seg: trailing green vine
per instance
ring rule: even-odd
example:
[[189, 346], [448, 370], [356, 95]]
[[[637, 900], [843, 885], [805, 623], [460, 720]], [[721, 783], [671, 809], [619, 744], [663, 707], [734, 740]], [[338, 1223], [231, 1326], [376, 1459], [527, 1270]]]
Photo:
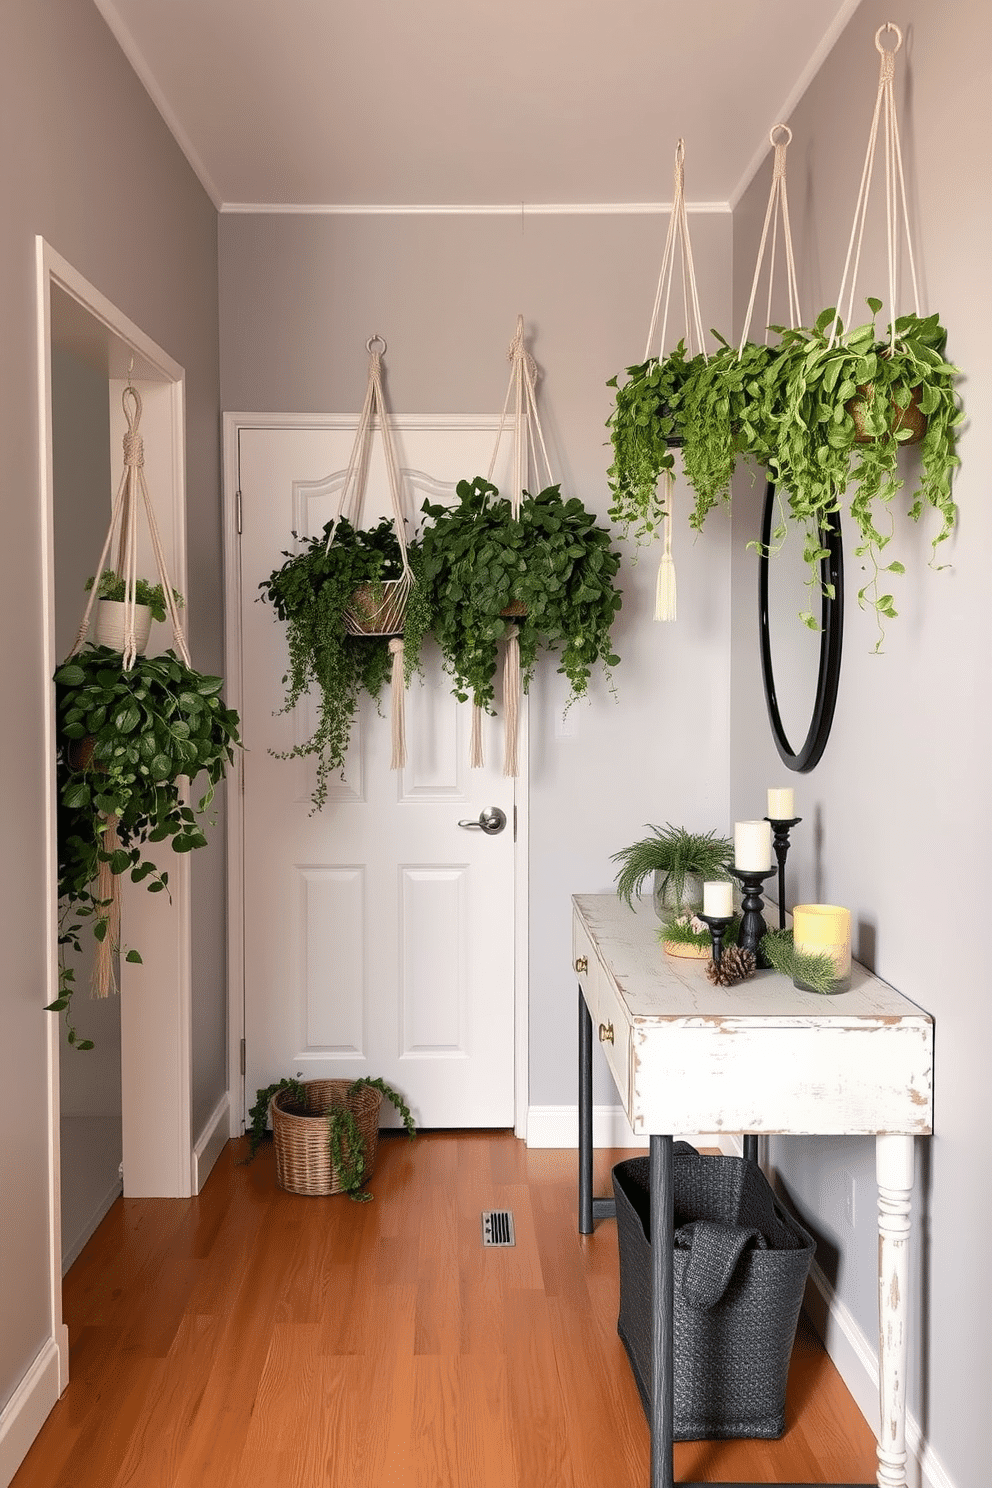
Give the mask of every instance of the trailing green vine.
[[684, 389], [703, 363], [702, 355], [686, 360], [685, 342], [681, 340], [673, 352], [660, 360], [654, 357], [626, 369], [627, 381], [621, 385], [616, 375], [606, 385], [615, 391], [615, 404], [608, 421], [614, 458], [607, 473], [613, 500], [608, 515], [638, 543], [648, 542], [667, 515], [664, 497], [657, 491], [661, 474], [674, 471], [673, 449], [684, 442]]
[[387, 636], [353, 636], [345, 628], [342, 614], [361, 585], [378, 586], [402, 575], [402, 552], [392, 520], [384, 518], [375, 528], [356, 531], [345, 518], [335, 523], [331, 545], [325, 550], [331, 523], [309, 541], [300, 553], [283, 553], [287, 561], [259, 585], [262, 599], [271, 603], [278, 618], [286, 622], [289, 668], [282, 680], [286, 689], [282, 712], [291, 712], [313, 686], [318, 690], [318, 722], [311, 737], [287, 752], [275, 753], [277, 758], [315, 757], [316, 781], [312, 799], [315, 812], [325, 805], [330, 774], [344, 771], [353, 720], [362, 691], [377, 700], [392, 668]]

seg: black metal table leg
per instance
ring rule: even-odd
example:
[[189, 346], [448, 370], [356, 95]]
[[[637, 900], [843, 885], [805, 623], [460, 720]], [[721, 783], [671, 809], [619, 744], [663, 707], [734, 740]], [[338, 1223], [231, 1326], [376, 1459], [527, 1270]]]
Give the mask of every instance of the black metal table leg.
[[758, 1137], [753, 1134], [745, 1134], [743, 1138], [743, 1152], [744, 1158], [757, 1163], [758, 1159]]
[[593, 1193], [593, 1109], [592, 1086], [592, 1021], [580, 984], [578, 997], [579, 1067], [578, 1113], [579, 1117], [579, 1234], [592, 1234], [596, 1219], [615, 1217], [616, 1207], [614, 1198], [594, 1198]]
[[673, 1141], [671, 1135], [650, 1136], [650, 1212], [652, 1275], [651, 1413], [651, 1488], [674, 1488], [673, 1433], [674, 1428], [673, 1335], [674, 1282], [673, 1267], [674, 1233], [673, 1192]]

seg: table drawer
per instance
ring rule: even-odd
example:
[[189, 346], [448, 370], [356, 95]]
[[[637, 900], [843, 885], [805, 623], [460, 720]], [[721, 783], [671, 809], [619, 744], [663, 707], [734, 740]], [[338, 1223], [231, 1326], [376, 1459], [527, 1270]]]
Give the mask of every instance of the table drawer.
[[627, 1108], [630, 1085], [630, 1027], [625, 1008], [612, 981], [604, 969], [581, 922], [576, 919], [573, 924], [573, 968], [581, 986], [593, 1025], [593, 1043], [599, 1043], [606, 1058], [622, 1105]]

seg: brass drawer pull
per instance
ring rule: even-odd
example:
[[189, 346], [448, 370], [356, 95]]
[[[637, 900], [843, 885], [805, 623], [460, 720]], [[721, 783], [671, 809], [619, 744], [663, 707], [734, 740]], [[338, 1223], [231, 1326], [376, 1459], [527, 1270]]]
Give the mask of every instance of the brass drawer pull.
[[585, 956], [578, 956], [574, 962], [574, 970], [578, 973], [585, 973], [588, 969], [588, 958]]
[[600, 1023], [598, 1031], [600, 1042], [614, 1044], [614, 1030], [612, 1022], [605, 1025]]

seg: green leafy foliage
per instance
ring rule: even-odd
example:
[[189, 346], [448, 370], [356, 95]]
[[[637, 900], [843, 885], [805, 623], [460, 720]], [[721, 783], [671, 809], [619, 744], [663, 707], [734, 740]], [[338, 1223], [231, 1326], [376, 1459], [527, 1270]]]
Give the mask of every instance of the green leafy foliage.
[[657, 871], [665, 874], [665, 882], [677, 902], [682, 900], [687, 873], [711, 881], [728, 879], [725, 865], [733, 859], [733, 843], [727, 838], [718, 836], [714, 830], [700, 835], [668, 824], [663, 828], [649, 824], [650, 835], [613, 854], [610, 861], [621, 864], [616, 876], [617, 894], [632, 908], [633, 894], [639, 894], [646, 879]]
[[[594, 665], [601, 664], [607, 672], [620, 661], [612, 649], [610, 633], [622, 597], [614, 582], [621, 562], [607, 529], [600, 527], [576, 497], [564, 502], [556, 484], [533, 496], [523, 492], [518, 518], [513, 518], [511, 504], [490, 481], [480, 477], [457, 484], [457, 502], [452, 508], [426, 502], [422, 508], [428, 519], [414, 565], [422, 591], [422, 607], [417, 625], [421, 635], [429, 628], [437, 639], [456, 696], [491, 710], [499, 644], [509, 627], [503, 611], [512, 603], [523, 604], [526, 612], [511, 622], [518, 628], [523, 687], [527, 688], [541, 647], [560, 654], [559, 672], [568, 677], [573, 697], [585, 695]], [[415, 665], [420, 642], [409, 623], [406, 635], [409, 665]]]
[[801, 983], [812, 991], [823, 994], [830, 994], [838, 989], [835, 963], [828, 953], [812, 953], [799, 951], [795, 948], [792, 929], [770, 930], [761, 938], [760, 949], [767, 963], [782, 974]]
[[638, 542], [648, 542], [666, 515], [665, 504], [657, 489], [660, 476], [675, 469], [672, 449], [682, 443], [685, 431], [684, 396], [686, 387], [705, 360], [701, 355], [687, 360], [684, 341], [680, 341], [674, 351], [662, 359], [652, 358], [626, 369], [627, 381], [621, 385], [616, 375], [606, 385], [615, 390], [615, 405], [606, 425], [610, 430], [614, 461], [607, 472], [613, 499], [609, 516]]
[[[354, 636], [344, 628], [343, 613], [362, 584], [375, 587], [402, 574], [402, 552], [392, 520], [384, 518], [374, 529], [356, 530], [343, 518], [333, 527], [333, 540], [327, 549], [330, 523], [298, 553], [284, 553], [285, 563], [260, 584], [261, 598], [271, 603], [278, 618], [286, 623], [290, 667], [282, 680], [286, 688], [283, 712], [291, 711], [313, 686], [318, 690], [318, 721], [313, 736], [279, 758], [313, 756], [316, 761], [316, 782], [312, 800], [315, 811], [325, 805], [330, 774], [343, 772], [355, 712], [362, 691], [377, 699], [390, 674], [391, 662], [386, 636]], [[412, 564], [416, 544], [410, 544], [407, 551]]]
[[686, 475], [697, 497], [689, 524], [699, 530], [712, 507], [730, 499], [730, 484], [739, 460], [743, 455], [762, 467], [768, 464], [773, 446], [766, 374], [775, 354], [772, 347], [748, 341], [740, 351], [712, 331], [720, 346], [713, 355], [698, 360], [684, 393], [684, 435], [683, 462]]
[[[58, 891], [61, 902], [59, 997], [49, 1009], [66, 1014], [69, 1041], [79, 1048], [90, 1047], [89, 1041], [78, 1041], [69, 1017], [74, 977], [64, 958], [67, 949], [81, 950], [80, 935], [87, 921], [97, 942], [108, 935], [108, 902], [96, 897], [94, 887], [101, 864], [154, 892], [167, 891], [168, 875], [142, 856], [143, 843], [168, 841], [175, 852], [186, 853], [207, 844], [201, 821], [239, 741], [239, 717], [222, 702], [223, 679], [192, 671], [171, 650], [155, 657], [139, 656], [126, 672], [119, 652], [89, 644], [56, 670], [58, 830]], [[207, 789], [195, 807], [186, 801], [183, 783], [204, 775]], [[107, 846], [108, 819], [114, 820], [118, 845]], [[126, 960], [140, 963], [138, 951], [128, 951]]]
[[[659, 940], [679, 944], [686, 944], [704, 948], [710, 947], [712, 943], [712, 934], [708, 926], [691, 914], [681, 914], [662, 924], [657, 932]], [[724, 933], [722, 944], [725, 949], [737, 943], [741, 921], [740, 915], [734, 915]], [[702, 929], [694, 929], [694, 923], [702, 925]]]
[[[164, 622], [167, 612], [165, 593], [161, 583], [153, 584], [143, 578], [136, 578], [134, 596], [136, 604], [147, 605], [155, 621]], [[126, 599], [126, 581], [113, 570], [103, 570], [97, 585], [97, 594], [100, 599], [122, 602]], [[184, 602], [183, 596], [173, 588], [173, 599], [178, 607], [182, 607]], [[87, 581], [85, 587], [88, 592], [92, 589], [95, 581], [91, 576]]]
[[[381, 1078], [361, 1077], [347, 1088], [343, 1102], [332, 1105], [326, 1115], [331, 1163], [343, 1190], [356, 1202], [370, 1201], [373, 1195], [363, 1189], [366, 1178], [363, 1144], [354, 1114], [347, 1103], [363, 1086], [375, 1089], [392, 1103], [400, 1115], [409, 1138], [416, 1135], [416, 1126], [409, 1108], [401, 1096]], [[252, 1161], [265, 1138], [272, 1099], [285, 1091], [279, 1107], [281, 1111], [304, 1117], [314, 1115], [308, 1085], [290, 1076], [257, 1091], [256, 1101], [249, 1111], [249, 1151], [246, 1162]]]

